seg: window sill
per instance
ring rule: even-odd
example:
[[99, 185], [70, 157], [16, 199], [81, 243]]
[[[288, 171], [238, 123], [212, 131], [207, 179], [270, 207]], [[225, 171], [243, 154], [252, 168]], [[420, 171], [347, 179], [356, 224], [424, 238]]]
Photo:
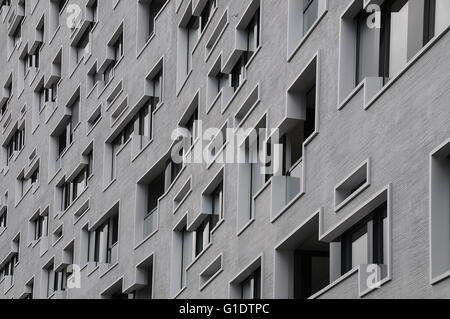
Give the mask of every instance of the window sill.
[[103, 190], [103, 192], [107, 192], [112, 186], [116, 181], [117, 179], [115, 176], [115, 178], [111, 180], [108, 184]]
[[149, 39], [147, 39], [145, 43], [142, 47], [137, 53], [136, 55], [136, 59], [139, 59], [143, 53], [152, 41], [155, 38], [156, 34], [154, 31], [149, 37]]
[[272, 219], [271, 217], [271, 221], [272, 225], [274, 223], [285, 213], [306, 193], [301, 191], [300, 192], [299, 194], [298, 194], [291, 200], [286, 204], [284, 208], [282, 208]]
[[[253, 216], [242, 229], [237, 232], [237, 237], [239, 237], [255, 222], [255, 218]], [[254, 209], [252, 206], [252, 210]]]
[[217, 103], [219, 101], [221, 101], [222, 93], [222, 89], [221, 89], [211, 103], [207, 103], [208, 105], [207, 104], [206, 114], [208, 115]]
[[185, 78], [182, 82], [180, 86], [177, 90], [176, 97], [179, 97], [180, 94], [183, 89], [186, 85], [188, 81], [188, 80], [193, 72], [193, 68], [191, 68], [189, 72], [186, 74]]
[[222, 108], [221, 113], [223, 115], [232, 103], [241, 90], [243, 88], [247, 81], [247, 78], [245, 78], [241, 84], [233, 94], [231, 98], [226, 103]]
[[100, 116], [97, 121], [97, 122], [94, 123], [91, 128], [89, 128], [87, 132], [87, 136], [89, 136], [99, 124], [102, 119], [102, 116]]
[[59, 237], [57, 240], [56, 240], [53, 242], [52, 247], [54, 247], [58, 245], [58, 242], [59, 244], [62, 240], [64, 236]]
[[214, 280], [224, 271], [223, 267], [221, 267], [216, 273], [207, 280], [204, 284], [200, 286], [199, 290], [202, 291]]
[[350, 195], [343, 201], [339, 204], [335, 206], [335, 213], [337, 213], [341, 210], [347, 205], [360, 194], [370, 186], [370, 184], [371, 183], [367, 182], [360, 187], [354, 192]]
[[201, 259], [201, 258], [207, 251], [212, 245], [212, 240], [197, 256], [195, 256], [191, 263], [186, 267], [186, 271], [190, 270], [197, 262], [197, 261]]
[[186, 201], [192, 193], [192, 189], [190, 189], [186, 195], [180, 200], [176, 207], [174, 207], [173, 211], [173, 215], [174, 215], [179, 211], [182, 206]]
[[140, 248], [153, 237], [154, 237], [157, 232], [159, 231], [158, 227], [157, 229], [145, 237], [141, 242], [137, 244], [134, 248], [135, 251], [139, 249]]
[[97, 80], [90, 90], [88, 92], [86, 96], [86, 99], [88, 99], [92, 94], [94, 92], [98, 85], [98, 80]]
[[[99, 263], [97, 263], [95, 267], [87, 274], [87, 277], [89, 277], [95, 273], [100, 267]], [[86, 264], [85, 268], [87, 266]]]
[[182, 285], [184, 286], [171, 298], [173, 299], [177, 299], [186, 289], [187, 291], [187, 287], [186, 285]]
[[154, 141], [153, 138], [149, 140], [141, 149], [137, 154], [132, 157], [131, 162], [132, 163], [133, 163], [144, 153], [146, 149], [150, 147], [150, 146], [153, 142]]
[[[392, 85], [396, 82], [429, 50], [450, 30], [450, 25], [443, 32], [432, 39], [413, 57], [410, 60], [402, 69], [383, 86], [368, 101], [364, 100], [363, 104], [364, 110], [368, 110]], [[365, 80], [362, 80], [342, 101], [338, 100], [338, 110], [342, 110], [349, 102], [362, 88], [366, 90], [365, 86], [366, 86]]]
[[58, 219], [62, 219], [65, 214], [73, 208], [73, 207], [87, 191], [89, 189], [89, 185], [85, 187], [85, 188], [76, 199], [71, 202], [70, 204], [65, 210], [58, 213]]
[[[211, 163], [210, 161], [207, 165], [207, 170], [209, 170], [215, 163], [222, 164], [217, 162], [218, 158], [222, 155], [224, 155], [224, 152], [229, 142], [230, 141], [226, 141], [221, 148], [217, 151], [216, 155], [212, 158]], [[222, 157], [223, 162], [225, 162], [225, 159]]]
[[102, 273], [101, 273], [99, 277], [100, 279], [104, 277], [119, 265], [119, 262], [115, 262], [115, 263], [111, 265], [110, 264], [106, 264], [109, 265], [108, 269], [106, 270]]
[[[115, 77], [115, 75], [113, 75], [100, 91], [100, 92], [97, 93], [97, 98], [100, 98], [107, 89], [109, 86], [113, 81]], [[97, 85], [97, 90], [98, 92], [99, 88]]]
[[199, 46], [200, 46], [200, 43], [207, 31], [209, 26], [214, 18], [218, 9], [218, 8], [217, 4], [216, 6], [208, 21], [204, 27], [203, 32], [200, 33], [196, 43], [192, 50], [192, 55], [194, 55], [194, 54]]
[[368, 110], [394, 83], [398, 80], [427, 52], [450, 30], [450, 24], [442, 33], [436, 36], [432, 39], [412, 58], [410, 60], [398, 74], [393, 77], [390, 81], [383, 86], [378, 93], [373, 96], [364, 106], [364, 110]]

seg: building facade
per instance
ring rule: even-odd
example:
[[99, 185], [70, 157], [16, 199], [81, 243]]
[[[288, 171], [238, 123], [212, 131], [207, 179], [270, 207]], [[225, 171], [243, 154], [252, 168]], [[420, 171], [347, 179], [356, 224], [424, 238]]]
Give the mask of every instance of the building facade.
[[0, 298], [94, 298], [441, 298], [450, 296], [450, 37], [450, 2], [446, 0], [136, 0], [1, 0], [0, 27]]

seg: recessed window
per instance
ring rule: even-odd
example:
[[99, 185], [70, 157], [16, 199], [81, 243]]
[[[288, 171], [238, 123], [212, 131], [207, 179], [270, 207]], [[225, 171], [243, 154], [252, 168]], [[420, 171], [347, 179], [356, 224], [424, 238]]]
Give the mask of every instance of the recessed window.
[[436, 283], [440, 280], [449, 276], [450, 272], [450, 230], [448, 226], [450, 219], [450, 140], [431, 154], [430, 195], [430, 208], [431, 240], [430, 245], [431, 261], [430, 270], [432, 283]]
[[118, 261], [118, 247], [119, 215], [120, 214], [116, 213], [110, 217], [99, 226], [95, 230], [91, 231], [90, 239], [93, 244], [89, 246], [94, 248], [90, 251], [89, 261], [100, 263], [113, 264]]
[[138, 0], [138, 14], [137, 19], [138, 31], [137, 35], [138, 39], [139, 48], [143, 46], [151, 37], [155, 32], [156, 18], [164, 6], [167, 0]]
[[254, 271], [245, 279], [239, 284], [240, 290], [240, 298], [238, 299], [261, 299], [261, 266]]
[[5, 210], [0, 214], [0, 229], [8, 227], [7, 226], [7, 209], [3, 209]]
[[368, 160], [365, 162], [353, 172], [342, 182], [335, 189], [335, 209], [336, 211], [343, 207], [343, 206], [369, 186], [370, 183], [369, 178], [369, 162]]
[[40, 239], [42, 237], [48, 237], [48, 215], [38, 215], [33, 221], [32, 219], [33, 231], [33, 240], [36, 241]]
[[[383, 204], [374, 210], [372, 214], [365, 218], [346, 232], [340, 237], [341, 249], [341, 275], [343, 275], [352, 269], [360, 265], [374, 264], [381, 265], [387, 265], [387, 257], [388, 251], [387, 247], [388, 231], [387, 208], [387, 204]], [[371, 235], [371, 240], [368, 239]]]
[[393, 78], [397, 76], [418, 52], [438, 33], [442, 32], [445, 27], [450, 25], [450, 5], [444, 0], [428, 1], [388, 0], [381, 5], [381, 23], [380, 28], [376, 27], [372, 12], [368, 13], [362, 7], [362, 1], [356, 1], [343, 16], [342, 24], [340, 62], [347, 67], [340, 69], [340, 102], [343, 103], [347, 97], [363, 80], [368, 79], [370, 88], [366, 89], [372, 96]]

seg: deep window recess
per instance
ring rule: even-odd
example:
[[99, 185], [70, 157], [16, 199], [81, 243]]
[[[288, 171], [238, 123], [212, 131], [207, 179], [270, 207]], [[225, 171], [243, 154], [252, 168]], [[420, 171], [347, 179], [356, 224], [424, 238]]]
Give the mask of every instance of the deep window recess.
[[243, 281], [240, 284], [240, 299], [261, 299], [261, 267], [259, 267]]
[[25, 127], [21, 129], [17, 129], [8, 142], [5, 147], [6, 147], [7, 156], [6, 160], [6, 165], [8, 166], [13, 156], [16, 152], [19, 152], [24, 148], [25, 144]]
[[388, 223], [387, 218], [387, 205], [383, 204], [377, 208], [374, 212], [342, 235], [340, 239], [341, 245], [341, 275], [343, 275], [355, 267], [366, 264], [387, 265], [387, 227]]
[[95, 230], [91, 232], [90, 236], [90, 240], [92, 240], [93, 246], [89, 246], [93, 248], [90, 252], [89, 260], [94, 262], [101, 263], [112, 264], [117, 261], [118, 255], [117, 256], [118, 251], [117, 246], [118, 241], [119, 221], [119, 214], [117, 213], [109, 218], [104, 222]]
[[312, 26], [317, 19], [318, 15], [318, 12], [319, 0], [302, 0], [303, 2], [303, 34], [307, 34], [306, 33]]
[[447, 1], [437, 0], [426, 1], [388, 0], [381, 5], [381, 29], [369, 27], [367, 22], [371, 15], [363, 11], [355, 17], [357, 31], [356, 48], [356, 68], [355, 87], [367, 77], [381, 77], [384, 85], [401, 71], [411, 58], [438, 33], [442, 32], [450, 23], [450, 6]]

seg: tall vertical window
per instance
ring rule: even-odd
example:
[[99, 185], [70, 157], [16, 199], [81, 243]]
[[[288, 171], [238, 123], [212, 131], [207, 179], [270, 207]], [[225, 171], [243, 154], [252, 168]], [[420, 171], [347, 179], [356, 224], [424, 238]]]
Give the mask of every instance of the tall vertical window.
[[240, 299], [260, 299], [261, 297], [261, 267], [258, 268], [242, 282], [240, 284]]
[[[341, 236], [341, 274], [343, 275], [353, 268], [363, 264], [376, 264], [380, 265], [387, 264], [387, 224], [387, 207], [385, 203], [379, 207], [370, 215]], [[371, 240], [368, 239], [370, 235]]]
[[318, 6], [319, 0], [300, 0], [303, 1], [303, 34], [305, 34], [312, 26], [317, 19], [318, 15]]
[[215, 9], [217, 6], [217, 0], [207, 0], [207, 1], [200, 15], [200, 30], [202, 33], [205, 29], [213, 14]]
[[401, 0], [386, 0], [381, 7], [381, 28], [369, 27], [371, 15], [363, 10], [353, 19], [356, 25], [356, 69], [355, 86], [368, 77], [381, 77], [384, 85], [397, 75], [418, 51], [437, 34], [441, 32], [450, 25], [450, 6], [447, 1], [437, 0], [423, 1]]
[[117, 247], [118, 239], [119, 223], [118, 225], [119, 218], [118, 214], [116, 214], [109, 218], [101, 225], [91, 234], [91, 238], [94, 244], [93, 254], [90, 258], [90, 261], [94, 261], [100, 263], [104, 263], [111, 264], [117, 260], [117, 249], [114, 248]]
[[7, 209], [5, 209], [3, 213], [0, 216], [0, 229], [2, 228], [6, 228], [7, 226]]

